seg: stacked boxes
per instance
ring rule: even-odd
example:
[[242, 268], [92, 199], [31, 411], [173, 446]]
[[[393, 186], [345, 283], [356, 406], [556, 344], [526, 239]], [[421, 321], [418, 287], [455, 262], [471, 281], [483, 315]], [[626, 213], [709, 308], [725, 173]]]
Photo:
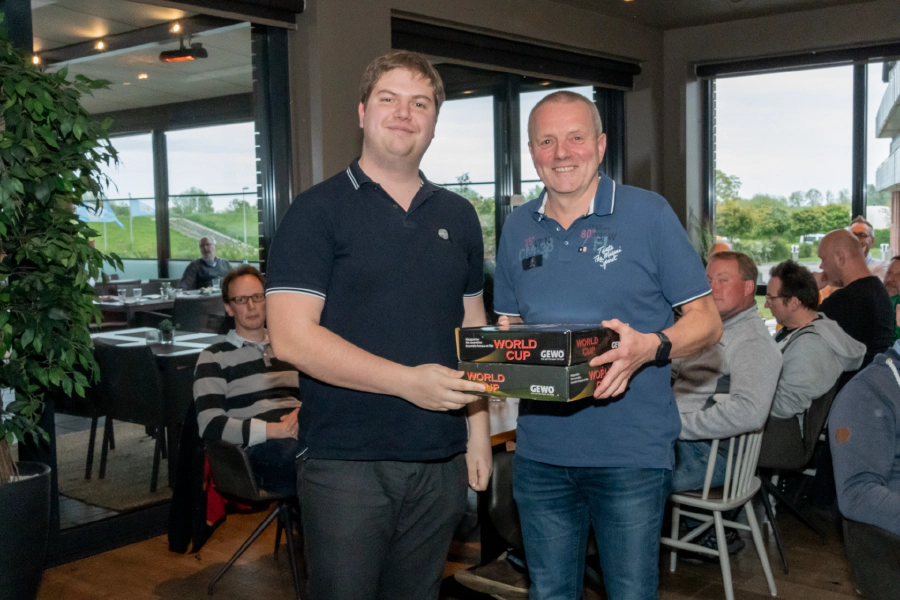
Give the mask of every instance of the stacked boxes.
[[595, 325], [529, 325], [519, 324], [501, 328], [493, 326], [457, 329], [457, 346], [460, 370], [465, 372], [467, 379], [485, 383], [488, 389], [484, 393], [496, 396], [568, 402], [591, 397], [598, 381], [606, 375], [608, 365], [592, 367], [588, 364], [591, 359], [617, 346], [619, 338], [617, 332]]

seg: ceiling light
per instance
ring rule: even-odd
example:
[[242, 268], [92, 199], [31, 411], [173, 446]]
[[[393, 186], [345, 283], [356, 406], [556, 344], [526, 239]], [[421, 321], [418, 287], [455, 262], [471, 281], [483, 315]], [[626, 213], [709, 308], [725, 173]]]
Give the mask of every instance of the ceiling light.
[[172, 25], [171, 31], [174, 33], [177, 33], [181, 31], [181, 25], [177, 22]]
[[124, 87], [125, 86], [128, 86], [132, 84], [129, 82], [123, 82]]
[[148, 79], [148, 74], [144, 73], [141, 73], [137, 75], [139, 80], [144, 80]]
[[100, 40], [96, 42], [95, 46], [94, 46], [96, 50], [101, 50], [101, 51], [105, 49], [105, 43], [101, 40]]
[[34, 55], [32, 57], [32, 63], [35, 65], [39, 65], [41, 62], [40, 56]]
[[543, 86], [547, 86], [551, 85], [551, 82], [549, 81], [545, 81], [540, 84]]
[[467, 95], [471, 94], [474, 92], [471, 90], [467, 90], [462, 92], [464, 93], [462, 94]]
[[164, 51], [160, 53], [159, 58], [160, 62], [177, 62], [192, 61], [198, 59], [204, 59], [208, 57], [207, 50], [203, 48], [201, 43], [194, 43], [187, 47], [184, 44], [184, 39], [182, 36], [180, 44], [180, 48], [177, 50]]

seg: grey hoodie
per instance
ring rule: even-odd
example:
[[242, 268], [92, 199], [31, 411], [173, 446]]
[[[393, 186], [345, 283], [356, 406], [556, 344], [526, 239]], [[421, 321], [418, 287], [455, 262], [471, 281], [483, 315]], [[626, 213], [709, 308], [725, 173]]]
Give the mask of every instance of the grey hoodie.
[[777, 418], [787, 418], [804, 413], [815, 399], [826, 393], [835, 383], [844, 371], [855, 371], [861, 366], [867, 347], [845, 333], [836, 322], [819, 312], [819, 318], [793, 332], [779, 343], [783, 358], [782, 372], [774, 398], [771, 415]]
[[774, 340], [768, 331], [755, 305], [724, 321], [723, 335], [718, 343], [690, 356], [672, 360], [673, 389], [682, 421], [681, 440], [704, 440], [730, 437], [762, 428], [768, 416], [782, 364], [782, 357]]

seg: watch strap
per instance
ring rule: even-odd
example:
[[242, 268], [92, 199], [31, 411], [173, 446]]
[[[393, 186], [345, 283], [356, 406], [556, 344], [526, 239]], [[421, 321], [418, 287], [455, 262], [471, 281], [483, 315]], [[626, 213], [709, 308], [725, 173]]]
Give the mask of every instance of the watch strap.
[[655, 332], [655, 335], [660, 339], [660, 344], [657, 349], [656, 357], [656, 361], [660, 362], [668, 360], [672, 348], [672, 344], [668, 337], [663, 332]]

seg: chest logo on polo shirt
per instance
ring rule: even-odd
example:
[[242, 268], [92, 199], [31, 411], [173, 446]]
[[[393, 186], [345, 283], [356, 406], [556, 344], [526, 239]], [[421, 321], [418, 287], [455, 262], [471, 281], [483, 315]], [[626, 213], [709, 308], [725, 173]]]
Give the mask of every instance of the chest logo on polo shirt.
[[519, 259], [523, 261], [539, 255], [546, 259], [551, 254], [554, 248], [554, 242], [552, 237], [536, 238], [534, 235], [525, 239], [524, 246], [519, 253]]
[[441, 227], [438, 231], [438, 236], [443, 239], [445, 240], [449, 240], [449, 234], [447, 230]]

